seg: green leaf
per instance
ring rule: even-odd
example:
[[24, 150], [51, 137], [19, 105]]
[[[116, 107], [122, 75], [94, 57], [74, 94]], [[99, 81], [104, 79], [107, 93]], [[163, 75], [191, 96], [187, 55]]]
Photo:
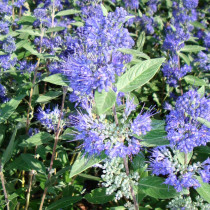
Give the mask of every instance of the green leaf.
[[65, 10], [58, 12], [55, 16], [55, 17], [58, 16], [63, 16], [76, 14], [81, 13], [81, 11], [72, 9], [67, 9], [69, 10]]
[[117, 51], [119, 51], [126, 54], [130, 54], [137, 57], [148, 59], [150, 59], [150, 57], [148, 55], [137, 50], [131, 49], [121, 48]]
[[69, 84], [68, 80], [64, 75], [60, 74], [56, 74], [52, 75], [43, 79], [43, 81], [51, 83], [56, 85], [65, 86], [69, 86]]
[[101, 8], [103, 12], [103, 15], [106, 16], [108, 15], [108, 12], [106, 8], [103, 4], [101, 4]]
[[210, 127], [210, 122], [205, 119], [204, 119], [200, 117], [195, 118], [201, 123], [208, 127], [209, 129]]
[[189, 67], [190, 65], [190, 59], [187, 57], [189, 56], [187, 56], [183, 53], [178, 52], [178, 54], [185, 62]]
[[201, 23], [197, 21], [193, 22], [191, 22], [192, 25], [196, 27], [201, 29], [205, 29], [205, 26]]
[[210, 203], [210, 185], [207, 183], [205, 183], [203, 182], [201, 177], [200, 176], [196, 176], [197, 179], [201, 185], [201, 187], [197, 188], [196, 189], [196, 190], [203, 199], [209, 203]]
[[207, 49], [198, 45], [185, 45], [184, 47], [179, 50], [182, 52], [198, 52], [204, 50], [205, 50]]
[[139, 186], [138, 184], [140, 190], [147, 195], [158, 199], [167, 199], [176, 197], [178, 194], [175, 189], [171, 186], [164, 184], [163, 183], [165, 179], [160, 177], [155, 177], [149, 176], [142, 179], [140, 179], [139, 184]]
[[26, 44], [22, 46], [23, 48], [27, 50], [33, 55], [35, 55], [40, 58], [43, 59], [42, 53], [41, 55], [37, 50], [35, 50], [30, 44]]
[[38, 133], [29, 138], [20, 144], [19, 145], [19, 146], [24, 147], [28, 147], [28, 148], [30, 147], [37, 146], [48, 143], [49, 141], [53, 139], [52, 135], [48, 134], [50, 133], [45, 132], [42, 132]]
[[26, 33], [33, 36], [41, 36], [41, 31], [40, 30], [26, 29], [19, 29], [21, 30], [16, 30], [17, 33]]
[[205, 93], [205, 86], [202, 86], [202, 87], [197, 90], [197, 92], [201, 95], [199, 96], [204, 97]]
[[169, 145], [169, 142], [166, 137], [167, 137], [165, 130], [153, 130], [149, 132], [144, 136], [140, 138], [141, 137], [138, 137], [142, 140], [141, 144], [144, 146], [149, 147], [153, 147], [165, 145]]
[[98, 188], [91, 191], [91, 193], [87, 194], [86, 194], [84, 198], [89, 202], [95, 204], [102, 204], [112, 201], [114, 199], [115, 195], [111, 194], [113, 195], [106, 195], [106, 188]]
[[40, 173], [46, 174], [46, 170], [44, 164], [40, 161], [34, 158], [34, 155], [30, 154], [21, 154], [22, 161], [23, 165], [25, 163], [30, 170], [35, 170]]
[[188, 75], [184, 77], [184, 79], [186, 82], [186, 83], [196, 86], [208, 86], [204, 80], [198, 78], [191, 75]]
[[23, 17], [19, 18], [18, 24], [21, 24], [25, 22], [33, 23], [36, 19], [35, 17], [29, 16], [21, 16]]
[[2, 143], [5, 136], [5, 132], [7, 128], [5, 125], [1, 125], [0, 123], [0, 147]]
[[75, 21], [77, 22], [73, 22], [69, 24], [75, 26], [80, 27], [84, 26], [84, 23], [79, 21]]
[[24, 94], [18, 95], [18, 96], [12, 99], [8, 102], [6, 104], [2, 104], [2, 106], [0, 108], [0, 124], [7, 120], [13, 113], [21, 102], [22, 100], [26, 95], [26, 93]]
[[38, 103], [45, 103], [51, 101], [51, 100], [56, 98], [60, 96], [61, 94], [62, 96], [62, 91], [50, 91], [48, 92], [44, 95], [39, 96], [37, 100], [35, 101]]
[[90, 158], [81, 156], [77, 158], [77, 159], [73, 165], [71, 169], [69, 177], [71, 178], [81, 173], [87, 169], [98, 163], [100, 163], [104, 158], [105, 160], [105, 155], [101, 156], [99, 157], [92, 157]]
[[112, 90], [110, 88], [109, 92], [107, 92], [104, 90], [100, 93], [97, 91], [96, 90], [95, 96], [95, 100], [97, 111], [99, 115], [102, 114], [103, 114], [109, 110], [115, 103], [116, 99], [116, 93]]
[[[183, 152], [179, 152], [178, 157], [179, 162], [183, 165], [185, 165], [185, 153]], [[187, 160], [186, 164], [188, 164], [190, 161], [192, 157], [193, 153], [194, 152], [189, 152], [191, 153], [187, 153]]]
[[17, 132], [18, 129], [21, 128], [21, 124], [19, 123], [15, 128], [11, 138], [9, 144], [4, 152], [2, 156], [1, 163], [1, 164], [3, 168], [6, 163], [11, 157], [14, 149], [14, 145], [15, 139]]
[[139, 64], [137, 64], [133, 67], [131, 68], [124, 74], [120, 77], [117, 83], [117, 90], [120, 92], [130, 92], [138, 88], [139, 88], [148, 82], [156, 73], [159, 69], [162, 63], [164, 62], [165, 58], [157, 58], [159, 59], [154, 59], [143, 61]]
[[57, 26], [59, 27], [54, 27], [50, 28], [45, 32], [47, 33], [56, 32], [61, 31], [65, 29], [64, 27], [61, 27]]
[[28, 40], [22, 40], [16, 44], [16, 49], [18, 49], [22, 47], [27, 44], [28, 44]]
[[144, 31], [142, 32], [141, 33], [137, 41], [137, 47], [139, 50], [140, 51], [144, 50], [143, 49], [143, 48], [145, 41], [145, 32]]
[[56, 210], [66, 208], [77, 202], [81, 200], [83, 198], [80, 196], [77, 196], [73, 197], [65, 197], [58, 200], [54, 202], [45, 209], [47, 210]]

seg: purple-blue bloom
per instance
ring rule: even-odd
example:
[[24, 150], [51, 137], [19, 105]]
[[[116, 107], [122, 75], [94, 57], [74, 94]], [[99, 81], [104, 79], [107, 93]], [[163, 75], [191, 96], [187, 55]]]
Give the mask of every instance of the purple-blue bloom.
[[183, 2], [184, 7], [187, 9], [193, 9], [197, 7], [198, 5], [198, 1], [200, 0], [182, 0]]
[[210, 158], [209, 158], [202, 163], [202, 168], [203, 166], [202, 170], [199, 171], [200, 174], [203, 181], [203, 182], [210, 183]]
[[[115, 75], [119, 76], [126, 70], [124, 64], [130, 62], [131, 58], [131, 55], [126, 55], [118, 51], [119, 48], [130, 48], [135, 44], [127, 29], [123, 27], [126, 19], [127, 12], [122, 8], [117, 8], [115, 12], [107, 14], [107, 18], [100, 13], [95, 14], [91, 13], [89, 17], [85, 19], [85, 26], [78, 29], [76, 38], [71, 37], [67, 38], [67, 49], [66, 53], [62, 55], [64, 60], [62, 68], [62, 73], [67, 76], [74, 91], [75, 92], [80, 92], [80, 96], [90, 95], [93, 90], [98, 90], [100, 93], [104, 88], [107, 92], [115, 81]], [[101, 7], [97, 8], [101, 11]]]
[[[57, 128], [58, 121], [60, 116], [60, 109], [59, 111], [58, 106], [57, 106], [52, 110], [49, 108], [47, 108], [44, 110], [43, 111], [41, 107], [38, 108], [36, 115], [37, 120], [41, 121], [40, 122], [46, 129], [55, 131]], [[63, 127], [65, 126], [65, 122], [62, 122], [61, 120], [61, 125], [59, 126]]]
[[204, 97], [201, 97], [196, 90], [190, 90], [183, 95], [178, 98], [176, 102], [175, 109], [170, 112], [166, 117], [166, 126], [167, 136], [169, 140], [171, 145], [177, 147], [177, 149], [183, 152], [187, 153], [192, 151], [194, 147], [205, 145], [210, 141], [210, 129], [206, 126], [197, 120], [198, 117], [202, 118], [210, 122], [210, 100]]
[[177, 55], [173, 55], [169, 60], [167, 63], [163, 64], [163, 66], [162, 70], [164, 75], [167, 79], [167, 83], [171, 86], [177, 86], [178, 80], [183, 77], [189, 72], [191, 72], [191, 67], [185, 64], [184, 66], [180, 68], [179, 65], [179, 57]]
[[191, 187], [195, 188], [200, 187], [200, 184], [196, 178], [196, 173], [199, 173], [199, 169], [203, 167], [199, 164], [191, 166], [191, 165], [188, 166], [186, 165], [183, 167], [178, 164], [178, 159], [174, 152], [174, 151], [171, 147], [170, 149], [165, 146], [161, 146], [154, 148], [150, 157], [150, 165], [149, 167], [152, 172], [152, 174], [158, 175], [162, 175], [167, 176], [164, 183], [172, 186], [178, 191], [176, 192], [180, 192], [184, 189], [182, 188], [187, 188], [187, 189]]

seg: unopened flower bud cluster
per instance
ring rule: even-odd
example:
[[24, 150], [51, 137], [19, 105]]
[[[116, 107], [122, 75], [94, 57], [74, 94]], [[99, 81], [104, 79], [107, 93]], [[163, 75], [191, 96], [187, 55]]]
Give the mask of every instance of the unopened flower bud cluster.
[[166, 206], [171, 210], [183, 209], [186, 210], [200, 210], [198, 209], [205, 210], [209, 210], [210, 208], [210, 204], [204, 203], [204, 200], [200, 197], [198, 196], [197, 195], [195, 203], [194, 200], [193, 202], [190, 196], [185, 197], [181, 195], [169, 202], [170, 203]]
[[140, 177], [138, 173], [136, 172], [132, 173], [132, 171], [127, 177], [124, 166], [122, 158], [117, 157], [117, 158], [110, 159], [106, 159], [104, 164], [103, 167], [103, 173], [102, 177], [103, 181], [102, 185], [107, 188], [106, 190], [106, 194], [110, 195], [116, 192], [115, 196], [115, 200], [119, 200], [123, 197], [125, 197], [128, 199], [132, 199], [132, 197], [130, 191], [130, 185], [134, 186], [138, 185], [138, 181]]

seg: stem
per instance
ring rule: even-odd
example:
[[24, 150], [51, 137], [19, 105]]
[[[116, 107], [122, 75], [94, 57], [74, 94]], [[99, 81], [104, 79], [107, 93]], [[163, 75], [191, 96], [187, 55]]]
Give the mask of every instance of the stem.
[[[130, 191], [132, 196], [135, 208], [135, 210], [138, 210], [139, 209], [137, 201], [135, 195], [133, 188], [129, 182], [130, 187]], [[113, 108], [113, 110], [115, 122], [117, 126], [119, 125], [118, 116], [117, 118], [116, 108], [114, 104], [112, 110]], [[129, 170], [128, 163], [126, 157], [124, 158], [123, 159], [126, 172], [126, 175], [129, 176]]]
[[[183, 95], [183, 90], [181, 82], [181, 79], [179, 79], [179, 84], [181, 95]], [[180, 72], [181, 70], [180, 63], [180, 59], [178, 55], [178, 68]]]
[[114, 104], [112, 110], [113, 108], [113, 110], [115, 122], [118, 127], [119, 124], [118, 119], [116, 111], [116, 108]]
[[[133, 188], [130, 183], [130, 191], [134, 202], [135, 210], [138, 210], [139, 208], [135, 195]], [[125, 168], [126, 172], [126, 175], [129, 176], [129, 171], [128, 162], [126, 158], [127, 157], [123, 158]]]
[[20, 6], [19, 13], [19, 19], [21, 17], [22, 11], [22, 6]]
[[184, 164], [187, 165], [187, 153], [185, 153], [184, 156]]
[[[48, 176], [48, 180], [50, 180], [51, 176], [51, 172], [53, 165], [53, 164], [55, 157], [56, 152], [56, 148], [59, 138], [60, 133], [62, 129], [63, 128], [60, 128], [61, 119], [63, 114], [64, 104], [67, 91], [67, 87], [64, 87], [63, 90], [63, 95], [61, 109], [59, 118], [57, 127], [55, 135], [54, 142], [53, 150], [51, 158], [49, 171]], [[41, 201], [40, 205], [39, 210], [42, 210], [45, 198], [47, 193], [48, 187], [45, 187], [43, 195]]]
[[[38, 58], [38, 59], [35, 70], [33, 79], [32, 86], [30, 92], [28, 106], [27, 116], [26, 125], [26, 134], [28, 134], [30, 123], [31, 122], [30, 115], [30, 111], [34, 112], [33, 111], [32, 104], [32, 98], [34, 90], [34, 88], [36, 81], [38, 70], [40, 63], [40, 58]], [[30, 171], [29, 183], [29, 187], [27, 192], [26, 201], [26, 210], [28, 209], [30, 200], [30, 194], [32, 186], [33, 174], [33, 169], [31, 173]], [[44, 30], [41, 28], [40, 46], [39, 53], [41, 53], [42, 49], [42, 42], [44, 34]], [[25, 183], [25, 172], [23, 169], [22, 174], [22, 186], [24, 189]], [[26, 153], [27, 149], [25, 147], [24, 149], [24, 153]]]
[[[32, 187], [32, 183], [34, 174], [34, 170], [32, 170], [31, 172], [30, 170], [29, 177], [29, 184], [27, 192], [26, 201], [26, 205], [25, 210], [27, 210], [29, 206], [30, 200], [30, 195]], [[35, 148], [35, 157], [36, 159], [36, 154], [37, 146]]]
[[9, 210], [10, 209], [9, 204], [8, 195], [6, 190], [5, 183], [4, 175], [2, 171], [2, 167], [0, 163], [0, 176], [3, 190], [6, 203], [7, 207], [7, 210]]
[[15, 16], [14, 5], [14, 0], [12, 0], [12, 7], [13, 5], [12, 12], [12, 16], [13, 22], [15, 20]]
[[27, 210], [29, 206], [30, 200], [30, 193], [32, 188], [32, 184], [33, 176], [34, 171], [32, 170], [29, 175], [29, 185], [27, 194], [26, 199], [26, 205], [25, 210]]

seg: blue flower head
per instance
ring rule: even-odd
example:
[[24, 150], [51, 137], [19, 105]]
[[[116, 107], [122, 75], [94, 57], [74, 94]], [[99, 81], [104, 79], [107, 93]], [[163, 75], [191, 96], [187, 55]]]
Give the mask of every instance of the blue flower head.
[[176, 102], [175, 109], [171, 111], [167, 117], [166, 116], [166, 121], [167, 125], [166, 126], [167, 136], [172, 146], [174, 146], [182, 152], [188, 153], [192, 151], [194, 147], [205, 145], [210, 141], [210, 129], [206, 126], [198, 121], [198, 118], [202, 118], [210, 122], [210, 100], [204, 97], [201, 97], [196, 90], [190, 90], [183, 95], [178, 98]]

